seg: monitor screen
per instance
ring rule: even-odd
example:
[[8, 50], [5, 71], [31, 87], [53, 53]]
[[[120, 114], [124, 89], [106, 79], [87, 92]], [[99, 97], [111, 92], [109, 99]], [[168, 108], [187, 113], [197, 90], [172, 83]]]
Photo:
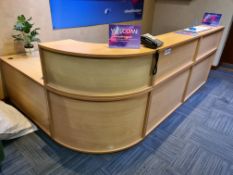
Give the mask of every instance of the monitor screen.
[[210, 13], [205, 13], [202, 20], [202, 24], [208, 25], [215, 26], [219, 25], [222, 14]]

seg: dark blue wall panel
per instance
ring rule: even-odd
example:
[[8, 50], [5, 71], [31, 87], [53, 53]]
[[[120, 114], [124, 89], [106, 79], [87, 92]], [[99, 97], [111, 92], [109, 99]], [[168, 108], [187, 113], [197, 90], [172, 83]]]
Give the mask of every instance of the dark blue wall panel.
[[51, 13], [52, 17], [53, 27], [55, 29], [69, 28], [87, 26], [102, 24], [107, 24], [111, 23], [127, 21], [138, 20], [142, 19], [143, 9], [143, 0], [50, 0]]

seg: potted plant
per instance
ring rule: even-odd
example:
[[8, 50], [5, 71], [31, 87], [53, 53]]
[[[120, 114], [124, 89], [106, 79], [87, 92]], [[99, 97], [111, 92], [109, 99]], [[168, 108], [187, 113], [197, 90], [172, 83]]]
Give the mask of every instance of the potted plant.
[[35, 50], [33, 42], [40, 42], [40, 40], [38, 37], [39, 33], [37, 32], [41, 29], [39, 28], [35, 28], [33, 29], [34, 24], [32, 22], [31, 24], [32, 17], [26, 19], [24, 15], [21, 15], [17, 17], [16, 25], [15, 23], [14, 28], [14, 30], [18, 32], [19, 33], [11, 36], [17, 41], [22, 41], [24, 44], [24, 46], [26, 54], [33, 54], [31, 53]]

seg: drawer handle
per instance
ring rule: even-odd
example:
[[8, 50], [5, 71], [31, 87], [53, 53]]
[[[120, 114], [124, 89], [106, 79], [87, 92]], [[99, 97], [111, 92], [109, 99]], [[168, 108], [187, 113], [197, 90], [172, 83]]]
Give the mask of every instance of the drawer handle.
[[158, 67], [159, 56], [159, 52], [157, 51], [154, 55], [155, 63], [152, 73], [154, 75], [158, 74], [157, 73]]

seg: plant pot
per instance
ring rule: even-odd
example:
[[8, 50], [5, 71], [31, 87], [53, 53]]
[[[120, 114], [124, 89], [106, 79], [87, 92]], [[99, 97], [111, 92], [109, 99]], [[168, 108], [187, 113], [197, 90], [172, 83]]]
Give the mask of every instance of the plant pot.
[[33, 56], [34, 54], [35, 48], [34, 47], [32, 48], [25, 48], [25, 52], [27, 56]]

